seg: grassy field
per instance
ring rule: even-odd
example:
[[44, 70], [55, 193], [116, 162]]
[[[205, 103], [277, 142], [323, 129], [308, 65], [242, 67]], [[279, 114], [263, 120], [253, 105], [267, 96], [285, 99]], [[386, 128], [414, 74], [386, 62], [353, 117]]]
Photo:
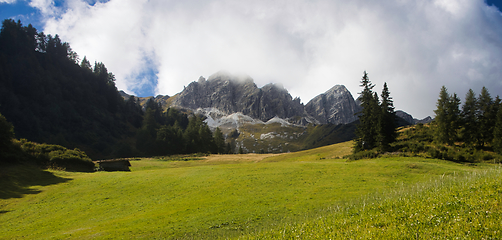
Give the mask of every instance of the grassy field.
[[[432, 206], [437, 206], [437, 210], [448, 210], [451, 204], [461, 206], [476, 204], [479, 199], [486, 208], [475, 208], [470, 212], [477, 214], [470, 219], [478, 219], [479, 214], [486, 212], [483, 221], [492, 219], [500, 224], [500, 171], [489, 165], [463, 165], [445, 161], [417, 158], [386, 158], [348, 162], [340, 158], [350, 152], [351, 142], [295, 153], [276, 155], [214, 155], [191, 161], [174, 161], [159, 159], [144, 159], [131, 162], [131, 172], [110, 172], [82, 173], [55, 171], [39, 171], [29, 168], [10, 167], [1, 169], [0, 185], [6, 187], [0, 191], [0, 239], [52, 239], [73, 238], [78, 239], [159, 238], [187, 239], [244, 238], [336, 238], [384, 236], [424, 236], [424, 232], [414, 228], [409, 224], [414, 223], [434, 229], [427, 221], [443, 220], [442, 229], [463, 221], [452, 222], [455, 217], [448, 213], [426, 212]], [[375, 230], [385, 233], [387, 229], [396, 235], [379, 235], [365, 232]], [[481, 177], [485, 171], [498, 171], [497, 177]], [[445, 205], [453, 195], [465, 200]], [[498, 231], [498, 226], [484, 225], [482, 229]], [[457, 179], [467, 179], [464, 184], [456, 185]], [[416, 208], [416, 215], [407, 214]], [[339, 235], [340, 229], [349, 229]], [[404, 204], [411, 207], [399, 209]], [[409, 235], [400, 235], [401, 230]]]

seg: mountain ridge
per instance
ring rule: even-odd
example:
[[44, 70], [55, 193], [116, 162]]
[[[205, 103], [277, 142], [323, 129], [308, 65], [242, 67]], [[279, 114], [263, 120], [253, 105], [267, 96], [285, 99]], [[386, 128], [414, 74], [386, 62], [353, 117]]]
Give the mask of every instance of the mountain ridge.
[[[193, 81], [180, 92], [172, 97], [161, 95], [154, 97], [139, 98], [139, 103], [144, 103], [150, 98], [162, 104], [164, 108], [173, 107], [204, 115], [209, 118], [213, 127], [217, 127], [219, 119], [238, 113], [264, 123], [274, 118], [280, 118], [291, 124], [305, 126], [309, 124], [347, 124], [358, 120], [357, 114], [361, 109], [358, 102], [344, 85], [335, 85], [325, 92], [320, 94], [313, 98], [306, 104], [301, 103], [299, 98], [293, 98], [287, 90], [280, 84], [269, 83], [260, 88], [255, 84], [252, 77], [245, 75], [233, 75], [223, 70], [210, 75], [207, 79], [201, 76], [197, 81]], [[410, 124], [425, 123], [432, 121], [430, 117], [421, 120], [415, 119], [409, 114], [399, 109], [396, 114]], [[233, 126], [238, 127], [238, 121], [234, 121]], [[123, 97], [130, 96], [122, 92]]]

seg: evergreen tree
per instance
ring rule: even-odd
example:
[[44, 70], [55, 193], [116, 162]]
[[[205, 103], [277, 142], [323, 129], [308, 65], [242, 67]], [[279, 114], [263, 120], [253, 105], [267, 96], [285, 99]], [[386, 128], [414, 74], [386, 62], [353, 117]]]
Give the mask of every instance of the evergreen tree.
[[478, 142], [479, 146], [483, 147], [486, 143], [490, 143], [493, 138], [493, 128], [495, 124], [495, 116], [496, 116], [493, 112], [493, 101], [486, 87], [483, 87], [479, 96], [478, 101], [478, 122], [479, 126], [478, 133], [479, 133], [478, 138]]
[[139, 129], [136, 135], [136, 148], [141, 151], [146, 155], [157, 155], [157, 151], [158, 149], [156, 141], [157, 139], [157, 130], [159, 126], [155, 119], [154, 110], [150, 108], [146, 110], [141, 129]]
[[497, 113], [496, 122], [493, 133], [493, 150], [499, 154], [502, 154], [502, 103], [501, 105], [500, 100], [497, 96], [497, 103], [498, 107], [497, 108], [498, 112]]
[[225, 151], [225, 140], [223, 134], [220, 129], [220, 128], [217, 127], [214, 133], [214, 140], [216, 145], [217, 151], [217, 153], [224, 153]]
[[449, 95], [445, 86], [442, 86], [440, 91], [439, 98], [436, 105], [437, 109], [434, 111], [436, 115], [435, 119], [436, 131], [436, 140], [441, 143], [448, 143], [450, 139], [451, 131], [450, 125], [448, 117], [448, 106], [450, 99]]
[[379, 122], [379, 146], [382, 151], [388, 151], [390, 148], [390, 143], [394, 142], [397, 136], [396, 127], [396, 118], [394, 110], [393, 101], [386, 83], [385, 82], [383, 88], [381, 96], [382, 100], [380, 106], [381, 112]]
[[0, 113], [0, 151], [7, 150], [5, 149], [9, 148], [12, 143], [12, 139], [14, 138], [14, 132], [12, 124], [9, 123], [4, 116]]
[[360, 100], [362, 109], [359, 113], [359, 123], [356, 129], [356, 136], [354, 150], [356, 152], [362, 151], [366, 149], [373, 149], [376, 145], [377, 139], [377, 131], [376, 127], [378, 120], [378, 116], [374, 116], [378, 108], [378, 95], [376, 99], [372, 90], [374, 86], [369, 79], [368, 75], [365, 70], [360, 85], [364, 89], [360, 94], [359, 100]]
[[81, 68], [88, 70], [92, 70], [92, 67], [90, 63], [87, 59], [85, 55], [83, 59], [80, 64]]
[[461, 101], [458, 97], [456, 93], [454, 93], [449, 99], [447, 111], [448, 111], [448, 119], [450, 130], [450, 138], [448, 142], [450, 144], [452, 144], [458, 140], [458, 135], [457, 133], [461, 125], [461, 116], [460, 105]]
[[473, 146], [477, 138], [476, 136], [478, 131], [477, 116], [477, 100], [474, 91], [470, 88], [466, 95], [465, 102], [462, 108], [462, 120], [463, 125], [462, 130], [462, 139], [464, 143], [468, 146]]
[[213, 135], [211, 131], [206, 123], [202, 121], [200, 121], [199, 130], [199, 137], [197, 149], [197, 152], [210, 153], [217, 153], [217, 150]]

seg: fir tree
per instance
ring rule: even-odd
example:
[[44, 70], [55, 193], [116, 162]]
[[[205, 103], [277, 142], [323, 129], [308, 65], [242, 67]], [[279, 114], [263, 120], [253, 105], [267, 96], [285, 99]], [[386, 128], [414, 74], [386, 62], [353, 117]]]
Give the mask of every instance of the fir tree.
[[450, 103], [450, 97], [445, 86], [442, 86], [440, 91], [439, 98], [436, 105], [437, 109], [434, 111], [436, 115], [435, 119], [436, 131], [436, 140], [441, 143], [451, 143], [450, 138], [451, 140], [452, 130], [449, 113]]
[[372, 90], [374, 86], [369, 79], [368, 75], [366, 71], [364, 71], [364, 74], [361, 80], [361, 87], [363, 87], [363, 90], [360, 94], [359, 100], [361, 101], [361, 105], [362, 109], [359, 113], [359, 123], [356, 129], [356, 137], [355, 142], [354, 151], [357, 152], [367, 149], [371, 149], [376, 146], [377, 138], [377, 131], [376, 127], [378, 120], [377, 112], [379, 112], [378, 101], [378, 96], [374, 94]]
[[493, 128], [495, 124], [495, 116], [496, 116], [493, 112], [493, 101], [486, 87], [483, 87], [479, 96], [478, 101], [478, 122], [479, 126], [478, 135], [478, 142], [479, 146], [483, 147], [487, 143], [491, 142], [493, 138]]
[[466, 95], [465, 102], [462, 108], [462, 120], [463, 125], [462, 132], [462, 139], [467, 146], [473, 146], [477, 138], [476, 136], [478, 131], [477, 116], [476, 111], [477, 113], [477, 100], [474, 91], [470, 88]]
[[500, 104], [500, 99], [497, 97], [496, 105], [498, 105], [497, 107], [498, 113], [497, 111], [496, 123], [494, 127], [493, 136], [493, 150], [499, 154], [502, 154], [502, 104]]
[[390, 143], [394, 142], [397, 136], [396, 127], [396, 118], [394, 110], [393, 101], [386, 83], [385, 82], [383, 88], [381, 96], [382, 100], [380, 106], [381, 112], [379, 122], [379, 146], [382, 151], [388, 151], [390, 148]]
[[458, 97], [456, 93], [454, 93], [449, 99], [447, 111], [448, 111], [448, 120], [450, 132], [450, 137], [448, 141], [449, 144], [451, 145], [458, 140], [458, 135], [457, 133], [461, 125], [461, 116], [460, 105], [461, 101]]
[[223, 134], [220, 129], [220, 128], [217, 127], [214, 133], [214, 141], [216, 145], [217, 151], [217, 153], [224, 153], [225, 151], [225, 140]]
[[12, 124], [7, 121], [5, 117], [1, 114], [0, 115], [0, 150], [4, 151], [5, 150], [10, 146], [14, 137], [14, 132]]

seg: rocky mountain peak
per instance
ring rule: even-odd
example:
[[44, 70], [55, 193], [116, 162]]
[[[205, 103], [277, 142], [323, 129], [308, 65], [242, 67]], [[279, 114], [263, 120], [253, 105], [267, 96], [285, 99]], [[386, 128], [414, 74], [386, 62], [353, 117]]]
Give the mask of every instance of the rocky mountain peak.
[[221, 71], [212, 75], [206, 80], [202, 77], [196, 82], [190, 83], [173, 101], [171, 106], [188, 109], [195, 111], [200, 108], [214, 108], [225, 114], [240, 113], [265, 122], [276, 116], [285, 119], [304, 115], [303, 106], [299, 101], [294, 101], [288, 91], [280, 85], [274, 84], [268, 84], [261, 88], [258, 88], [251, 77], [243, 75], [232, 75], [226, 72]]
[[360, 107], [354, 100], [351, 94], [344, 85], [336, 85], [324, 93], [315, 97], [305, 105], [305, 111], [321, 123], [344, 124], [357, 120], [356, 113], [360, 111]]

